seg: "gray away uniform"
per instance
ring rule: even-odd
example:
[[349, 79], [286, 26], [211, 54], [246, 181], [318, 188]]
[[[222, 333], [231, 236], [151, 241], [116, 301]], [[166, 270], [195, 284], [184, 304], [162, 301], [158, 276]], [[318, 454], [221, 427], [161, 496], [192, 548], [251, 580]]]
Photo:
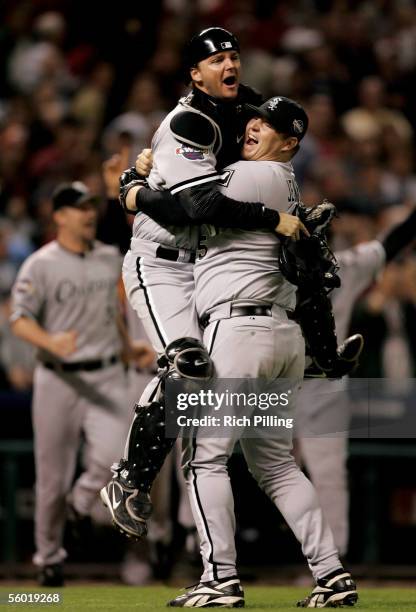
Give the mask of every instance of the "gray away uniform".
[[[180, 227], [163, 227], [142, 212], [135, 217], [130, 248], [124, 259], [122, 274], [127, 297], [130, 304], [141, 320], [146, 333], [156, 352], [161, 355], [167, 345], [175, 339], [187, 336], [202, 339], [194, 302], [195, 287], [194, 280], [194, 265], [191, 261], [191, 255], [198, 247], [199, 228], [190, 226]], [[156, 190], [170, 190], [173, 195], [188, 187], [220, 179], [221, 175], [215, 168], [216, 159], [214, 149], [201, 150], [180, 143], [173, 134], [170, 127], [171, 117], [185, 109], [200, 114], [197, 110], [183, 104], [182, 100], [163, 120], [152, 140], [153, 167], [148, 179], [149, 186]], [[142, 405], [150, 401], [159, 382], [159, 378], [153, 378], [138, 401]], [[160, 247], [180, 249], [178, 261], [172, 261], [160, 255]], [[130, 429], [123, 456], [127, 459], [131, 433]], [[217, 135], [219, 130], [215, 123], [209, 118]]]
[[[125, 258], [123, 266], [123, 278], [128, 299], [142, 321], [147, 334], [157, 352], [162, 353], [165, 346], [174, 339], [186, 336], [200, 338], [200, 332], [193, 301], [194, 290], [193, 263], [189, 263], [191, 252], [198, 248], [198, 228], [189, 226], [181, 227], [163, 227], [143, 213], [139, 213], [135, 218], [130, 249]], [[171, 132], [170, 123], [173, 116], [185, 108], [191, 112], [200, 112], [180, 103], [167, 116], [158, 129], [152, 141], [153, 167], [148, 179], [149, 186], [156, 190], [170, 190], [173, 195], [182, 190], [199, 184], [218, 180], [222, 175], [215, 170], [216, 159], [214, 150], [208, 149], [202, 151], [180, 143]], [[170, 261], [157, 255], [159, 245], [181, 249], [179, 261]]]
[[[204, 342], [210, 352], [218, 378], [264, 378], [270, 380], [279, 378], [293, 379], [292, 389], [296, 388], [303, 377], [304, 363], [304, 342], [299, 325], [288, 318], [286, 311], [294, 309], [296, 288], [287, 282], [277, 269], [278, 238], [270, 231], [217, 230], [207, 225], [204, 229], [206, 254], [195, 263], [196, 303], [199, 316], [211, 315], [204, 333]], [[315, 578], [323, 576], [341, 566], [329, 527], [325, 521], [312, 485], [297, 466], [291, 453], [292, 443], [290, 430], [272, 438], [245, 438], [240, 441], [248, 465], [255, 478], [281, 512], [299, 541]], [[227, 471], [227, 461], [239, 436], [238, 429], [230, 429], [229, 437], [212, 439], [199, 436], [185, 445], [184, 464], [193, 511], [200, 538], [204, 566], [203, 581], [236, 575], [236, 555], [234, 538], [235, 524], [232, 492]], [[280, 211], [288, 211], [299, 197], [291, 163], [243, 161], [230, 166], [223, 190], [229, 196], [238, 200], [259, 200]], [[230, 317], [232, 305], [272, 305], [272, 316], [254, 316]], [[294, 407], [290, 401], [284, 417], [293, 416]]]
[[[348, 379], [345, 377], [339, 380], [305, 380], [296, 402], [296, 423], [298, 427], [298, 442], [301, 458], [317, 490], [324, 512], [333, 531], [336, 545], [341, 556], [346, 555], [348, 544], [348, 480], [346, 467], [348, 452], [348, 432], [350, 420], [350, 405], [347, 394]], [[356, 247], [335, 253], [340, 269], [341, 287], [330, 294], [332, 302], [338, 340], [342, 342], [347, 337], [352, 311], [357, 298], [374, 280], [385, 264], [385, 252], [381, 243], [375, 240]]]
[[[37, 551], [33, 561], [39, 565], [47, 565], [61, 562], [67, 556], [62, 544], [66, 512], [66, 498], [71, 489], [72, 504], [80, 514], [88, 514], [96, 500], [100, 489], [109, 479], [109, 467], [120, 455], [130, 416], [125, 407], [126, 377], [119, 359], [121, 343], [116, 321], [117, 303], [117, 285], [120, 274], [120, 256], [116, 248], [95, 242], [92, 250], [83, 256], [72, 253], [53, 241], [30, 256], [21, 267], [13, 289], [12, 321], [24, 316], [35, 319], [48, 333], [76, 330], [77, 334], [77, 350], [62, 362], [75, 364], [79, 362], [101, 360], [101, 367], [90, 371], [79, 369], [73, 372], [59, 371], [60, 360], [44, 350], [38, 351], [38, 364], [35, 371], [32, 413], [35, 446], [36, 483], [35, 537]], [[85, 461], [86, 469], [72, 487], [81, 432], [85, 437]]]

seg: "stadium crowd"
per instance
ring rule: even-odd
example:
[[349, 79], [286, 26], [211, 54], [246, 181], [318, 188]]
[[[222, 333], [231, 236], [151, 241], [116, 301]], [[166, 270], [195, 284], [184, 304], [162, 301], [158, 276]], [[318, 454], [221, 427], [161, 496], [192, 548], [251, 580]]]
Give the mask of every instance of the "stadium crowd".
[[[275, 92], [298, 99], [310, 115], [310, 129], [295, 163], [305, 204], [313, 204], [325, 197], [336, 204], [341, 216], [334, 225], [334, 244], [338, 249], [373, 237], [399, 219], [415, 204], [416, 186], [414, 158], [416, 46], [416, 8], [407, 1], [349, 2], [313, 0], [264, 2], [260, 0], [192, 2], [192, 9], [185, 0], [168, 0], [152, 3], [152, 8], [123, 2], [115, 8], [102, 7], [98, 18], [92, 4], [54, 0], [34, 3], [20, 1], [3, 3], [0, 36], [0, 247], [1, 351], [2, 385], [19, 389], [30, 386], [30, 357], [9, 334], [7, 320], [9, 292], [20, 264], [32, 251], [53, 237], [50, 196], [56, 184], [63, 180], [83, 180], [94, 192], [102, 192], [101, 162], [124, 145], [130, 145], [132, 160], [141, 148], [150, 144], [152, 133], [173, 103], [186, 90], [181, 71], [181, 48], [192, 33], [205, 25], [220, 25], [234, 31], [241, 41], [245, 82], [259, 89], [266, 97]], [[385, 337], [398, 331], [382, 312], [393, 301], [404, 329], [414, 307], [415, 263], [411, 257], [394, 266], [394, 274], [387, 272], [375, 295], [366, 296], [365, 309], [381, 320]], [[107, 210], [103, 202], [99, 236], [105, 241], [119, 243], [124, 251], [128, 242], [128, 227], [118, 210]], [[412, 346], [406, 344], [407, 368], [413, 374]], [[387, 375], [381, 363], [378, 375]]]

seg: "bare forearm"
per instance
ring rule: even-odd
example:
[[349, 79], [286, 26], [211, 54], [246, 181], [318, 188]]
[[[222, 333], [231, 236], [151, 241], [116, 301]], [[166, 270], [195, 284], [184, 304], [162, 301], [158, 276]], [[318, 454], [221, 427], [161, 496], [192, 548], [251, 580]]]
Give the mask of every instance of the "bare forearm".
[[12, 332], [18, 337], [28, 342], [38, 348], [46, 350], [50, 350], [50, 334], [39, 325], [35, 320], [28, 317], [21, 317], [12, 323]]
[[77, 332], [74, 330], [68, 330], [60, 332], [50, 333], [40, 326], [38, 322], [28, 317], [22, 316], [12, 323], [12, 331], [20, 338], [30, 343], [36, 347], [47, 351], [61, 358], [66, 358], [76, 351], [77, 347]]

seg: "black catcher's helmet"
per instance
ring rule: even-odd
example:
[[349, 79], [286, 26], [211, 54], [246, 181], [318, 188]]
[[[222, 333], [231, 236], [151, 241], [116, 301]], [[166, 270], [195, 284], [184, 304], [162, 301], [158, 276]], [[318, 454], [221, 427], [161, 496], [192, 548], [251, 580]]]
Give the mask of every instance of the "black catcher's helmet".
[[238, 40], [232, 33], [220, 27], [210, 27], [193, 36], [185, 48], [184, 59], [186, 69], [189, 70], [198, 64], [198, 62], [216, 53], [223, 51], [229, 51], [234, 50], [238, 52], [240, 51]]

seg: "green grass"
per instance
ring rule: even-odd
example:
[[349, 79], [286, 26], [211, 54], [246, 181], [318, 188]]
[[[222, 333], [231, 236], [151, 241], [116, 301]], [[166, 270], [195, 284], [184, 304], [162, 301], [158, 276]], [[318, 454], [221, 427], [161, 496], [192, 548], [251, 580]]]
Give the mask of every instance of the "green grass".
[[[37, 609], [78, 612], [87, 611], [122, 611], [153, 612], [166, 611], [166, 602], [181, 592], [176, 588], [158, 586], [150, 587], [105, 586], [87, 585], [68, 586], [62, 589], [63, 601], [62, 605], [0, 605], [0, 610], [32, 610]], [[343, 608], [343, 610], [356, 610], [362, 612], [369, 610], [384, 610], [388, 612], [416, 611], [416, 589], [404, 588], [362, 588], [360, 592], [359, 602], [355, 608]], [[296, 609], [296, 601], [302, 598], [308, 594], [308, 589], [297, 587], [262, 587], [255, 586], [246, 588], [246, 609], [252, 611], [272, 611], [288, 612]], [[11, 585], [7, 587], [1, 585], [0, 590], [0, 599], [4, 600], [6, 592], [21, 592], [36, 591], [49, 592], [49, 590]]]

